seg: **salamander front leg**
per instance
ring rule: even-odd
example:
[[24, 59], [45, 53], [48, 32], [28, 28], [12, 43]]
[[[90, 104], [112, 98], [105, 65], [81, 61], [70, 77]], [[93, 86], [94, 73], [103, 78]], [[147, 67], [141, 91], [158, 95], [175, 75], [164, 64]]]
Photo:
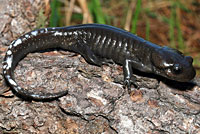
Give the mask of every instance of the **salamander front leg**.
[[133, 75], [132, 65], [131, 64], [131, 60], [127, 59], [126, 59], [123, 65], [124, 80], [124, 86], [127, 87], [129, 95], [131, 92], [131, 84], [134, 84], [135, 87], [137, 85], [135, 83], [136, 79]]

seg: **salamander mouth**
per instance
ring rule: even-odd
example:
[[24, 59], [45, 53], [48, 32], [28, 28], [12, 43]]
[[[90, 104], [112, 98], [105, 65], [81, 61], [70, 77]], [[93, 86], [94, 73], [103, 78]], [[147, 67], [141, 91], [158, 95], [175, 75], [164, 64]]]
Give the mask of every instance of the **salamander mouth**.
[[[179, 75], [174, 75], [174, 77], [171, 77], [172, 81], [173, 80], [180, 82], [189, 82], [194, 79], [194, 78], [196, 74], [196, 72], [194, 68], [191, 68], [191, 70], [187, 70], [187, 72], [185, 73], [183, 73]], [[170, 77], [166, 77], [169, 78], [171, 78]]]

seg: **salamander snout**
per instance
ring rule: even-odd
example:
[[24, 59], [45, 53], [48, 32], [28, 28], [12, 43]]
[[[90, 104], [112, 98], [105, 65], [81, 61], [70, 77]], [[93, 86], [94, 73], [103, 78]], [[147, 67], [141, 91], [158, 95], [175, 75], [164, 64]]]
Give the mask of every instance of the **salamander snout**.
[[193, 66], [192, 65], [191, 59], [190, 62], [187, 62], [187, 60], [185, 61], [183, 60], [181, 64], [179, 63], [174, 64], [171, 68], [167, 69], [166, 72], [167, 77], [173, 80], [179, 81], [182, 82], [186, 82], [190, 81], [195, 77], [196, 73], [196, 72]]
[[196, 72], [192, 64], [193, 64], [193, 58], [190, 56], [185, 56], [184, 59], [186, 60], [183, 60], [183, 66], [182, 64], [183, 68], [183, 72], [184, 70], [183, 74], [185, 74], [181, 76], [182, 78], [181, 77], [180, 81], [185, 82], [192, 80], [195, 76], [196, 74]]
[[193, 58], [190, 56], [185, 56], [185, 58], [191, 65], [193, 62]]

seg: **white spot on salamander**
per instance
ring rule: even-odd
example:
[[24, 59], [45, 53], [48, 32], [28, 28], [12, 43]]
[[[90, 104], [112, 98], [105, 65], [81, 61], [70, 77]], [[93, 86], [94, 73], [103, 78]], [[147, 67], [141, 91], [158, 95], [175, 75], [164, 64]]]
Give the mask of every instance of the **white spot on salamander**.
[[12, 55], [12, 51], [10, 50], [8, 50], [7, 53], [7, 55]]
[[12, 45], [17, 41], [15, 40], [11, 42], [11, 46]]
[[44, 30], [42, 29], [41, 28], [40, 33], [44, 33]]
[[67, 36], [68, 33], [66, 32], [64, 32], [64, 36]]
[[4, 70], [3, 73], [6, 74], [6, 70]]
[[9, 47], [10, 50], [13, 46], [12, 43]]
[[7, 65], [6, 63], [4, 66], [3, 64], [3, 69], [6, 69]]
[[37, 29], [36, 31], [32, 31], [31, 34], [35, 36], [37, 36], [38, 32]]
[[12, 79], [8, 79], [9, 83], [12, 85], [17, 86], [16, 82]]
[[13, 43], [14, 45], [16, 41], [15, 39], [14, 41], [12, 41], [9, 47], [10, 50], [13, 46]]
[[30, 38], [30, 35], [28, 34], [25, 35], [26, 38]]
[[17, 83], [9, 76], [11, 75], [7, 75], [5, 76], [10, 84], [14, 86], [17, 86]]
[[163, 63], [165, 67], [169, 67], [173, 66], [173, 64], [167, 63], [165, 62]]
[[111, 42], [111, 38], [109, 38], [107, 44], [110, 44]]
[[119, 42], [119, 47], [123, 46], [122, 45], [122, 42], [120, 40]]
[[72, 32], [68, 32], [69, 36], [70, 35], [74, 34]]
[[78, 35], [77, 31], [74, 31], [73, 34], [77, 36]]
[[48, 31], [47, 27], [46, 29], [45, 27], [45, 33], [49, 32]]
[[78, 34], [80, 35], [84, 34], [80, 31], [78, 31]]
[[106, 39], [106, 36], [104, 36], [101, 42], [104, 43]]
[[7, 63], [7, 69], [6, 67], [7, 70], [10, 69], [13, 61], [13, 55], [9, 56], [8, 55], [6, 61]]
[[54, 36], [62, 36], [64, 34], [61, 32], [56, 31], [54, 34]]
[[22, 41], [21, 39], [17, 39], [13, 45], [15, 47], [23, 42]]

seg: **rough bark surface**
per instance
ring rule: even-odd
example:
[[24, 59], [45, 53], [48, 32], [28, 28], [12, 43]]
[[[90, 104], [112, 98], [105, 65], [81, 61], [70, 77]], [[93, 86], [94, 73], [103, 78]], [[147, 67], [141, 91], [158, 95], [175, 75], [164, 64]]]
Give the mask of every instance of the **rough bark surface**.
[[[63, 90], [69, 90], [69, 94], [57, 100], [49, 102], [31, 102], [25, 101], [14, 95], [5, 82], [2, 75], [2, 61], [9, 43], [24, 33], [29, 31], [35, 27], [35, 20], [39, 10], [42, 6], [41, 1], [37, 0], [0, 0], [0, 16], [1, 20], [0, 31], [0, 92], [0, 133], [11, 133], [15, 134], [22, 133], [24, 134], [29, 133], [48, 134], [46, 133], [59, 134], [69, 133], [73, 134], [78, 133], [82, 134], [86, 133], [97, 134], [95, 133], [113, 134], [117, 133], [124, 134], [142, 134], [146, 133], [153, 134], [200, 134], [200, 90], [199, 86], [168, 81], [158, 77], [144, 74], [137, 75], [137, 83], [142, 86], [138, 90], [134, 88], [130, 96], [122, 86], [123, 80], [123, 76], [122, 67], [117, 65], [113, 65], [98, 67], [89, 64], [79, 55], [68, 52], [56, 52], [58, 51], [30, 54], [20, 62], [15, 71], [15, 77], [18, 83], [23, 87], [29, 90], [33, 90], [36, 92], [57, 92]], [[199, 78], [197, 78], [195, 83], [199, 83]]]

